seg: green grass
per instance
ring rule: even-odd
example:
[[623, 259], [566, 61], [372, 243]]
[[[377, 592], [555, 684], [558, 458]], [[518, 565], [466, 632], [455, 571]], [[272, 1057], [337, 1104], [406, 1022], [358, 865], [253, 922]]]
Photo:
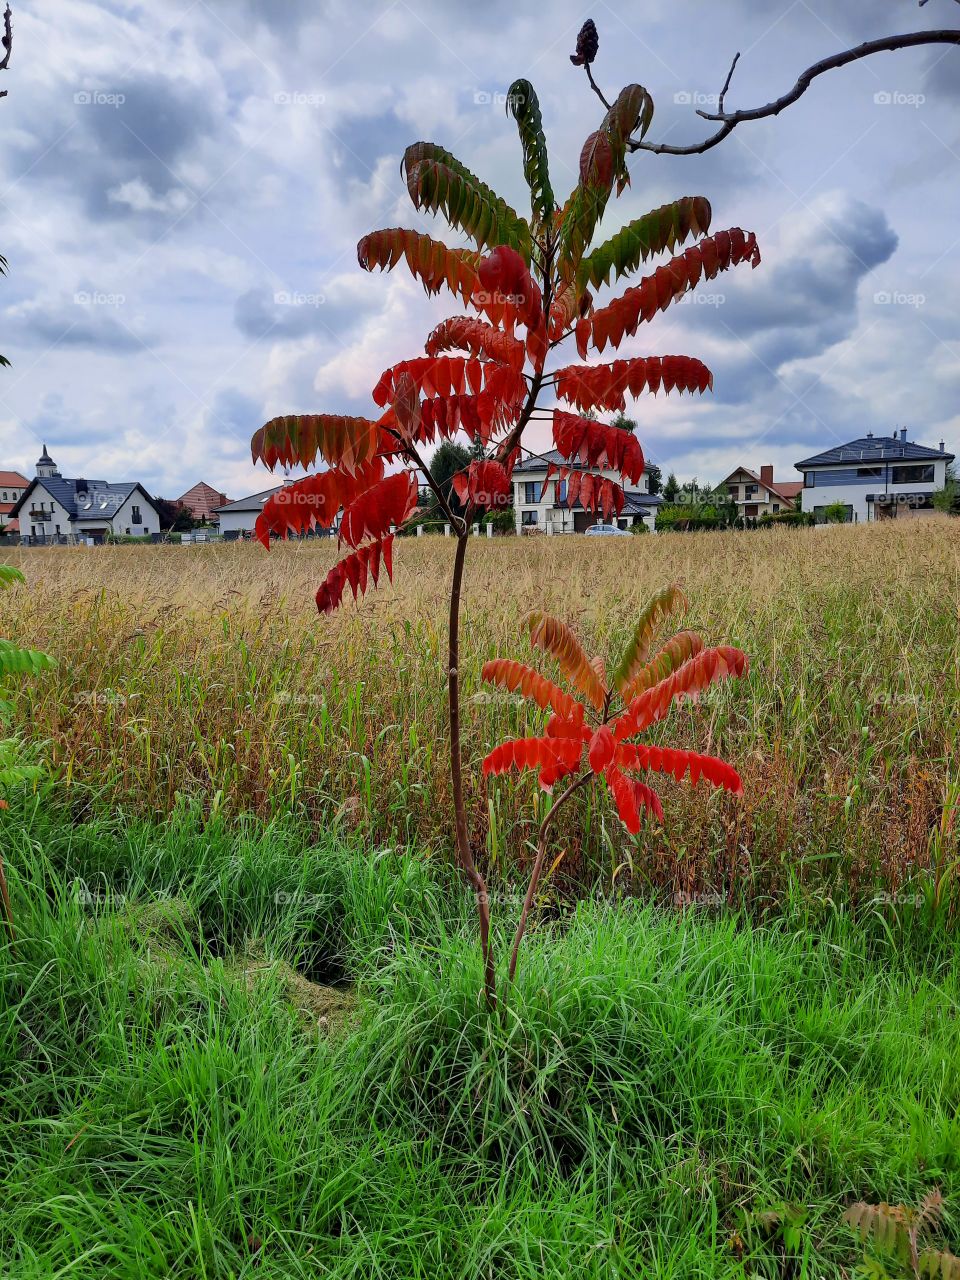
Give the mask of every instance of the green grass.
[[[531, 934], [509, 1006], [495, 1019], [483, 1008], [469, 903], [441, 867], [407, 850], [377, 850], [336, 829], [310, 841], [292, 823], [202, 823], [182, 806], [165, 827], [69, 816], [48, 800], [3, 816], [3, 838], [19, 939], [0, 948], [0, 1248], [3, 1277], [413, 1277], [730, 1276], [752, 1275], [829, 1277], [849, 1274], [860, 1253], [839, 1215], [849, 1199], [914, 1200], [935, 1184], [947, 1198], [946, 1239], [960, 1243], [960, 1037], [956, 1034], [960, 965], [952, 938], [931, 917], [902, 924], [894, 914], [829, 915], [812, 931], [801, 913], [760, 928], [734, 916], [593, 901]], [[787, 1202], [807, 1208], [799, 1245], [787, 1248], [751, 1215]], [[498, 901], [495, 915], [504, 929], [517, 908]]]

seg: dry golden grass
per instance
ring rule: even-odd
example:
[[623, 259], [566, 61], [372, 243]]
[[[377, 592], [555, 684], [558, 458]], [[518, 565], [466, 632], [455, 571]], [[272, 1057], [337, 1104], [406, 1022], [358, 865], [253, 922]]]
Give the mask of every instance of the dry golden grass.
[[[747, 792], [742, 802], [664, 783], [667, 829], [628, 839], [603, 804], [587, 798], [570, 828], [562, 871], [630, 874], [686, 891], [776, 893], [792, 875], [825, 886], [897, 885], [914, 870], [948, 858], [957, 790], [958, 623], [960, 523], [903, 522], [859, 527], [606, 539], [474, 539], [468, 559], [462, 642], [473, 835], [494, 860], [519, 857], [539, 800], [532, 784], [499, 783], [487, 794], [477, 763], [492, 742], [535, 722], [515, 700], [480, 688], [479, 666], [494, 655], [530, 656], [520, 621], [530, 608], [545, 608], [577, 626], [590, 649], [615, 655], [644, 600], [667, 581], [681, 581], [693, 605], [686, 624], [752, 655], [750, 678], [674, 715], [665, 739], [725, 755], [742, 771]], [[6, 556], [27, 574], [28, 584], [0, 601], [0, 628], [58, 657], [58, 671], [24, 689], [22, 725], [50, 742], [48, 754], [66, 777], [134, 810], [166, 812], [180, 793], [205, 796], [208, 807], [266, 813], [291, 806], [367, 828], [372, 839], [401, 838], [439, 846], [448, 840], [444, 684], [446, 593], [454, 542], [435, 537], [397, 542], [395, 583], [329, 619], [317, 617], [312, 596], [336, 549], [326, 541], [283, 545], [268, 554], [257, 545], [12, 550]]]

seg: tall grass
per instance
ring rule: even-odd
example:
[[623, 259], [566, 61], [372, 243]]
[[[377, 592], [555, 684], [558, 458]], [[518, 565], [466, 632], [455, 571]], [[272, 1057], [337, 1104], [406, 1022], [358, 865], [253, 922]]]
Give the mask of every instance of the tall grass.
[[[950, 890], [956, 856], [959, 535], [955, 522], [903, 522], [884, 525], [738, 534], [678, 534], [628, 540], [477, 539], [470, 548], [462, 641], [471, 831], [475, 846], [506, 867], [525, 857], [540, 798], [532, 780], [485, 789], [477, 764], [492, 741], [534, 725], [528, 708], [479, 684], [480, 665], [495, 654], [525, 655], [520, 619], [530, 607], [545, 607], [577, 625], [591, 649], [616, 654], [645, 598], [667, 581], [682, 581], [693, 603], [688, 625], [751, 654], [751, 676], [674, 715], [664, 733], [668, 741], [718, 752], [738, 764], [746, 789], [742, 802], [664, 783], [668, 825], [631, 841], [590, 794], [570, 813], [552, 886], [651, 884], [667, 897], [697, 894], [758, 903], [781, 899], [795, 880], [821, 899], [900, 892], [915, 874], [940, 876], [939, 893]], [[335, 551], [325, 543], [278, 546], [269, 554], [252, 545], [11, 551], [30, 585], [0, 602], [0, 626], [60, 658], [57, 673], [23, 690], [22, 723], [50, 741], [49, 755], [67, 780], [133, 812], [170, 813], [181, 796], [201, 796], [208, 811], [274, 815], [291, 808], [322, 824], [337, 819], [371, 841], [415, 842], [437, 850], [449, 844], [443, 649], [451, 542], [434, 537], [404, 540], [398, 549], [396, 583], [330, 619], [318, 619], [311, 598]]]
[[[290, 819], [231, 828], [181, 807], [167, 826], [75, 820], [40, 805], [0, 817], [20, 938], [0, 947], [0, 1247], [4, 1278], [199, 1277], [656, 1277], [850, 1274], [860, 1248], [839, 1221], [843, 1205], [856, 1198], [914, 1201], [936, 1184], [947, 1196], [947, 1237], [957, 1240], [960, 1187], [960, 1040], [955, 1036], [960, 967], [952, 941], [931, 918], [898, 935], [882, 924], [856, 929], [838, 909], [812, 934], [798, 917], [751, 929], [740, 919], [583, 903], [563, 930], [534, 934], [503, 1019], [492, 1018], [480, 999], [479, 962], [466, 902], [437, 879], [437, 864], [401, 849], [364, 856], [334, 833], [308, 844]], [[319, 1019], [303, 989], [319, 970], [352, 982]], [[788, 1202], [806, 1211], [799, 1245], [788, 1246], [763, 1215]]]

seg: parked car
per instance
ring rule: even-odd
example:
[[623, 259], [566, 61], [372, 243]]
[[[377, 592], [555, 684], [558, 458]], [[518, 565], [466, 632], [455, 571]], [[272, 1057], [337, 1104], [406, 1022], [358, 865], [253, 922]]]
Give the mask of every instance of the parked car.
[[587, 536], [591, 535], [596, 536], [631, 536], [629, 531], [610, 524], [599, 522], [594, 525], [589, 527], [584, 531]]

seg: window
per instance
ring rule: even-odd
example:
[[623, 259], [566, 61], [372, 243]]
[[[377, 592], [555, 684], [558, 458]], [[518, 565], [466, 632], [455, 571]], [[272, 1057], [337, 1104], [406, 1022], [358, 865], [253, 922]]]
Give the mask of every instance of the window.
[[3, 491], [2, 498], [2, 499], [5, 503], [8, 500], [7, 491]]
[[61, 532], [61, 527], [58, 523], [55, 527], [56, 533], [59, 536]]
[[773, 513], [778, 513], [780, 510], [780, 504], [775, 502], [772, 507]]
[[131, 529], [128, 525], [125, 530], [126, 535], [130, 535], [131, 533]]
[[538, 522], [538, 513], [535, 509], [530, 511], [523, 511], [521, 514], [521, 524], [525, 526], [535, 526]]
[[879, 466], [875, 467], [858, 467], [856, 473], [858, 479], [883, 479], [883, 468]]
[[750, 498], [758, 495], [759, 487], [756, 483], [745, 485], [745, 497]]
[[740, 489], [739, 485], [729, 485], [728, 488], [729, 496], [734, 500], [738, 500], [740, 496]]
[[896, 465], [891, 467], [891, 484], [932, 483], [934, 479], [934, 464], [922, 464], [920, 465]]
[[[141, 512], [139, 505], [134, 505], [132, 508], [132, 524], [138, 526], [142, 524]], [[131, 532], [128, 528], [127, 533]]]
[[804, 488], [811, 488], [815, 487], [815, 472], [804, 472]]
[[524, 501], [527, 503], [535, 503], [539, 501], [539, 492], [541, 487], [539, 482], [533, 482], [529, 481], [524, 483]]
[[562, 503], [567, 501], [567, 481], [564, 479], [556, 482], [556, 503]]

